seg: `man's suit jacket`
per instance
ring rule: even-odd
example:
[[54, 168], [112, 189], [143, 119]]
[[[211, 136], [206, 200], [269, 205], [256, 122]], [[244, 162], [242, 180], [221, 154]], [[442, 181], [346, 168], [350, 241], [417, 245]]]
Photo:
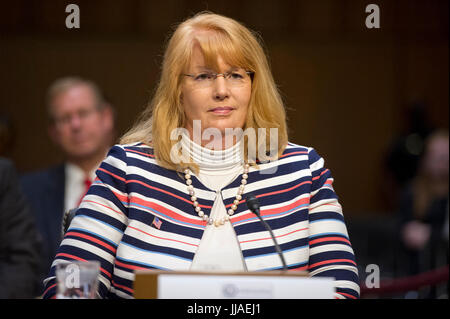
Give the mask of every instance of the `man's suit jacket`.
[[45, 170], [27, 174], [21, 177], [21, 182], [23, 191], [31, 207], [32, 212], [35, 216], [37, 226], [43, 242], [43, 249], [41, 271], [41, 278], [43, 278], [48, 274], [57, 249], [61, 241], [61, 230], [62, 218], [64, 213], [65, 171], [65, 165], [61, 164]]
[[0, 158], [0, 299], [7, 298], [33, 298], [41, 292], [36, 291], [38, 284], [36, 275], [38, 267], [40, 247], [35, 224], [29, 208], [20, 190], [19, 181], [15, 168], [12, 162], [4, 158]]

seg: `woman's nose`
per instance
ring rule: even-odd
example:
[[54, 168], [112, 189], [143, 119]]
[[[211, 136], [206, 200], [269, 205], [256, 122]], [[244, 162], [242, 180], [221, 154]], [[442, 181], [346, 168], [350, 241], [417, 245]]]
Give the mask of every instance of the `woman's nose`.
[[223, 100], [229, 97], [229, 89], [227, 81], [224, 76], [220, 75], [215, 79], [213, 86], [213, 89], [214, 99], [219, 100]]

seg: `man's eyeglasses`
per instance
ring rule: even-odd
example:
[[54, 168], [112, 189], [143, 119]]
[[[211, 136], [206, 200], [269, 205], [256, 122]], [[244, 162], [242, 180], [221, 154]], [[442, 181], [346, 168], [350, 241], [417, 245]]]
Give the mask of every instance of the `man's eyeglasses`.
[[63, 126], [68, 126], [71, 122], [75, 116], [79, 118], [81, 120], [79, 121], [84, 121], [91, 117], [97, 110], [98, 112], [98, 108], [94, 107], [86, 109], [81, 109], [71, 113], [62, 115], [63, 116], [55, 116], [53, 119], [54, 123], [58, 126], [62, 127]]

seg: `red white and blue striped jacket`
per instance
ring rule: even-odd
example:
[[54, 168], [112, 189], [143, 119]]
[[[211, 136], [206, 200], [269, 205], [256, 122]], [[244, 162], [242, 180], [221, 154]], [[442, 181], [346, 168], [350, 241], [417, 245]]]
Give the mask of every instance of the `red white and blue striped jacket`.
[[[52, 298], [56, 295], [55, 264], [62, 260], [97, 260], [101, 263], [99, 292], [100, 296], [106, 298], [116, 297], [129, 298], [133, 296], [134, 269], [189, 270], [207, 224], [195, 212], [182, 174], [163, 168], [156, 163], [152, 148], [140, 143], [127, 145], [117, 145], [112, 148], [96, 173], [97, 177], [84, 198], [60, 246], [45, 284], [44, 298]], [[247, 193], [253, 193], [260, 200], [261, 214], [273, 230], [290, 271], [308, 271], [311, 276], [335, 277], [336, 298], [359, 298], [358, 273], [353, 252], [342, 213], [342, 209], [332, 185], [333, 179], [329, 169], [324, 168], [324, 161], [314, 149], [289, 143], [280, 159], [250, 169], [242, 200], [230, 220], [236, 233], [247, 271], [260, 271], [282, 269], [281, 261], [265, 228], [246, 206], [244, 201]], [[192, 181], [200, 207], [208, 216], [218, 193], [204, 186], [194, 175]], [[227, 210], [232, 205], [240, 185], [240, 177], [221, 190], [221, 195]]]

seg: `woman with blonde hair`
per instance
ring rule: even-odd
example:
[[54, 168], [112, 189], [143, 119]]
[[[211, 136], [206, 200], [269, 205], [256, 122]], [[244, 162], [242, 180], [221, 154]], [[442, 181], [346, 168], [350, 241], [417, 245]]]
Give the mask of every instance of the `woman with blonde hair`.
[[289, 271], [308, 271], [311, 276], [335, 277], [337, 298], [359, 298], [357, 267], [339, 202], [332, 186], [333, 178], [315, 149], [288, 143], [284, 106], [276, 87], [265, 54], [255, 34], [233, 19], [203, 11], [178, 26], [168, 42], [163, 61], [160, 80], [153, 98], [132, 129], [122, 137], [120, 144], [113, 147], [97, 172], [97, 178], [84, 198], [63, 240], [46, 283], [45, 298], [53, 297], [55, 293], [54, 269], [57, 264], [69, 260], [98, 260], [101, 265], [99, 292], [100, 297], [133, 297], [134, 269], [225, 271], [256, 271], [280, 269], [284, 267], [265, 228], [245, 204], [247, 196], [252, 193], [259, 200], [261, 216], [273, 229]]

